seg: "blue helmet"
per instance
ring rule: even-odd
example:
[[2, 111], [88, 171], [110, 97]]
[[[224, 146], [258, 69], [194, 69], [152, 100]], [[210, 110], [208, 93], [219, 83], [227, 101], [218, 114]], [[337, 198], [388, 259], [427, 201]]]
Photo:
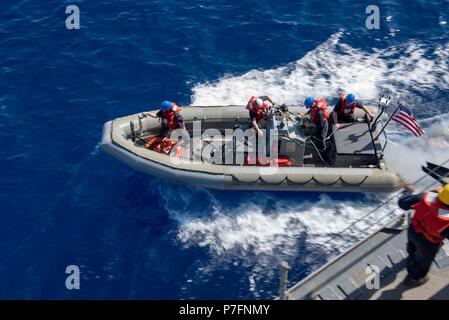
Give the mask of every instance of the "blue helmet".
[[355, 101], [355, 95], [351, 93], [352, 94], [348, 94], [345, 98], [345, 102], [350, 105], [352, 105]]
[[164, 101], [161, 103], [160, 110], [165, 111], [169, 110], [171, 108], [172, 104], [170, 101], [164, 100], [166, 101]]
[[304, 102], [304, 104], [306, 107], [307, 108], [311, 108], [315, 102], [315, 99], [312, 97], [307, 97]]

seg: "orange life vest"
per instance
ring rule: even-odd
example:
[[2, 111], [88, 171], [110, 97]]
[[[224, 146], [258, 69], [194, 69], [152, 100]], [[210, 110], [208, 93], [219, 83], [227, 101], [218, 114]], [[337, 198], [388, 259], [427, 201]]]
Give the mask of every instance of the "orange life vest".
[[421, 234], [430, 241], [436, 244], [440, 244], [444, 239], [441, 234], [449, 225], [449, 207], [442, 203], [438, 198], [438, 193], [436, 192], [425, 193], [422, 200], [413, 206], [415, 213], [411, 222], [412, 226], [416, 232]]
[[246, 107], [246, 109], [255, 114], [256, 119], [257, 121], [263, 118], [266, 118], [268, 109], [268, 105], [264, 100], [262, 107], [259, 107], [256, 102], [256, 100], [257, 98], [253, 96], [249, 101]]
[[357, 100], [355, 100], [353, 104], [350, 105], [345, 102], [346, 95], [344, 94], [340, 94], [340, 99], [341, 107], [340, 112], [339, 112], [342, 116], [347, 117], [353, 114], [354, 114], [355, 110], [356, 110]]
[[179, 121], [175, 118], [176, 114], [180, 112], [182, 110], [174, 103], [172, 103], [172, 106], [170, 110], [161, 112], [162, 124], [166, 127], [170, 129], [174, 129], [178, 128], [179, 124]]
[[318, 112], [321, 111], [323, 112], [324, 119], [327, 120], [328, 120], [329, 116], [329, 113], [327, 108], [327, 104], [324, 98], [320, 98], [320, 99], [315, 100], [315, 105], [311, 107], [311, 119], [313, 123], [318, 124], [319, 121], [318, 116]]
[[165, 154], [169, 155], [174, 147], [175, 149], [175, 153], [174, 153], [177, 158], [182, 158], [184, 152], [181, 146], [177, 145], [177, 143], [170, 140], [169, 138], [160, 136], [151, 136], [148, 138], [148, 142], [144, 145], [144, 148], [149, 149], [156, 152]]

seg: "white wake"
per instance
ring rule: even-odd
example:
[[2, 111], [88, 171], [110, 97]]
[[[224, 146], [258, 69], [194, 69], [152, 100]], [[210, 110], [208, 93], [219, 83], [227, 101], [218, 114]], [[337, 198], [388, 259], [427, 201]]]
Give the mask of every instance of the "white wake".
[[430, 89], [437, 85], [442, 89], [449, 89], [449, 45], [436, 47], [432, 49], [414, 42], [398, 47], [392, 47], [385, 49], [374, 49], [370, 52], [365, 52], [340, 42], [343, 32], [339, 32], [300, 59], [285, 66], [266, 70], [252, 70], [240, 76], [227, 75], [215, 82], [197, 84], [192, 90], [192, 105], [202, 105], [245, 104], [251, 95], [260, 95], [267, 94], [272, 96], [278, 101], [293, 104], [301, 104], [306, 96], [315, 96], [336, 97], [338, 92], [352, 92], [366, 100], [378, 98], [379, 88], [388, 88], [396, 92], [409, 88]]

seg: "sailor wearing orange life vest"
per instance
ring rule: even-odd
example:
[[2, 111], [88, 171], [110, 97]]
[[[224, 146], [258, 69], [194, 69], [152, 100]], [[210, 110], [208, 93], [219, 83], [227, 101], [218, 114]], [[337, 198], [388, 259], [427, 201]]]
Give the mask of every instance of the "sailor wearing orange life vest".
[[407, 259], [407, 267], [408, 275], [404, 284], [413, 285], [420, 285], [428, 281], [427, 274], [435, 257], [445, 238], [449, 239], [449, 183], [443, 187], [431, 192], [413, 195], [413, 186], [407, 186], [398, 204], [401, 209], [405, 210], [414, 209], [415, 211], [408, 232], [408, 239], [407, 250], [409, 255]]
[[251, 125], [256, 131], [261, 138], [263, 133], [260, 127], [262, 127], [267, 117], [270, 105], [277, 105], [270, 96], [262, 96], [258, 97], [252, 96], [248, 102], [246, 108], [249, 112], [250, 119]]
[[168, 136], [169, 132], [174, 129], [181, 128], [185, 129], [185, 126], [183, 118], [180, 113], [180, 109], [176, 103], [168, 101], [163, 101], [161, 104], [160, 109], [155, 115], [151, 113], [146, 114], [154, 118], [159, 118], [161, 121], [161, 129], [159, 135], [162, 136]]
[[310, 114], [310, 118], [312, 122], [316, 125], [316, 131], [315, 135], [321, 142], [321, 147], [324, 152], [326, 149], [326, 140], [328, 133], [329, 124], [328, 123], [329, 115], [326, 102], [324, 98], [316, 99], [312, 97], [307, 97], [304, 102], [304, 104], [308, 111], [306, 115]]
[[356, 99], [354, 94], [351, 93], [347, 95], [341, 94], [333, 110], [332, 114], [332, 118], [336, 128], [340, 128], [340, 123], [349, 123], [357, 121], [354, 114], [357, 108], [363, 109], [371, 118], [374, 118], [374, 114], [363, 105], [362, 101]]

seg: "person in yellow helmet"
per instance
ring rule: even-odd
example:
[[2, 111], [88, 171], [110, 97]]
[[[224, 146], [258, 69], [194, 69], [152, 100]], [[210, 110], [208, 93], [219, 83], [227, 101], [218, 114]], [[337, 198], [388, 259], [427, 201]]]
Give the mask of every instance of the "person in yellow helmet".
[[413, 194], [413, 186], [409, 185], [406, 187], [403, 194], [399, 200], [398, 204], [401, 209], [406, 210], [412, 209], [415, 211], [408, 232], [408, 237], [407, 250], [408, 254], [407, 263], [407, 270], [408, 274], [404, 283], [407, 285], [420, 285], [428, 281], [427, 274], [435, 257], [443, 243], [443, 239], [449, 239], [449, 183], [442, 188], [437, 189], [433, 191], [420, 194]]

